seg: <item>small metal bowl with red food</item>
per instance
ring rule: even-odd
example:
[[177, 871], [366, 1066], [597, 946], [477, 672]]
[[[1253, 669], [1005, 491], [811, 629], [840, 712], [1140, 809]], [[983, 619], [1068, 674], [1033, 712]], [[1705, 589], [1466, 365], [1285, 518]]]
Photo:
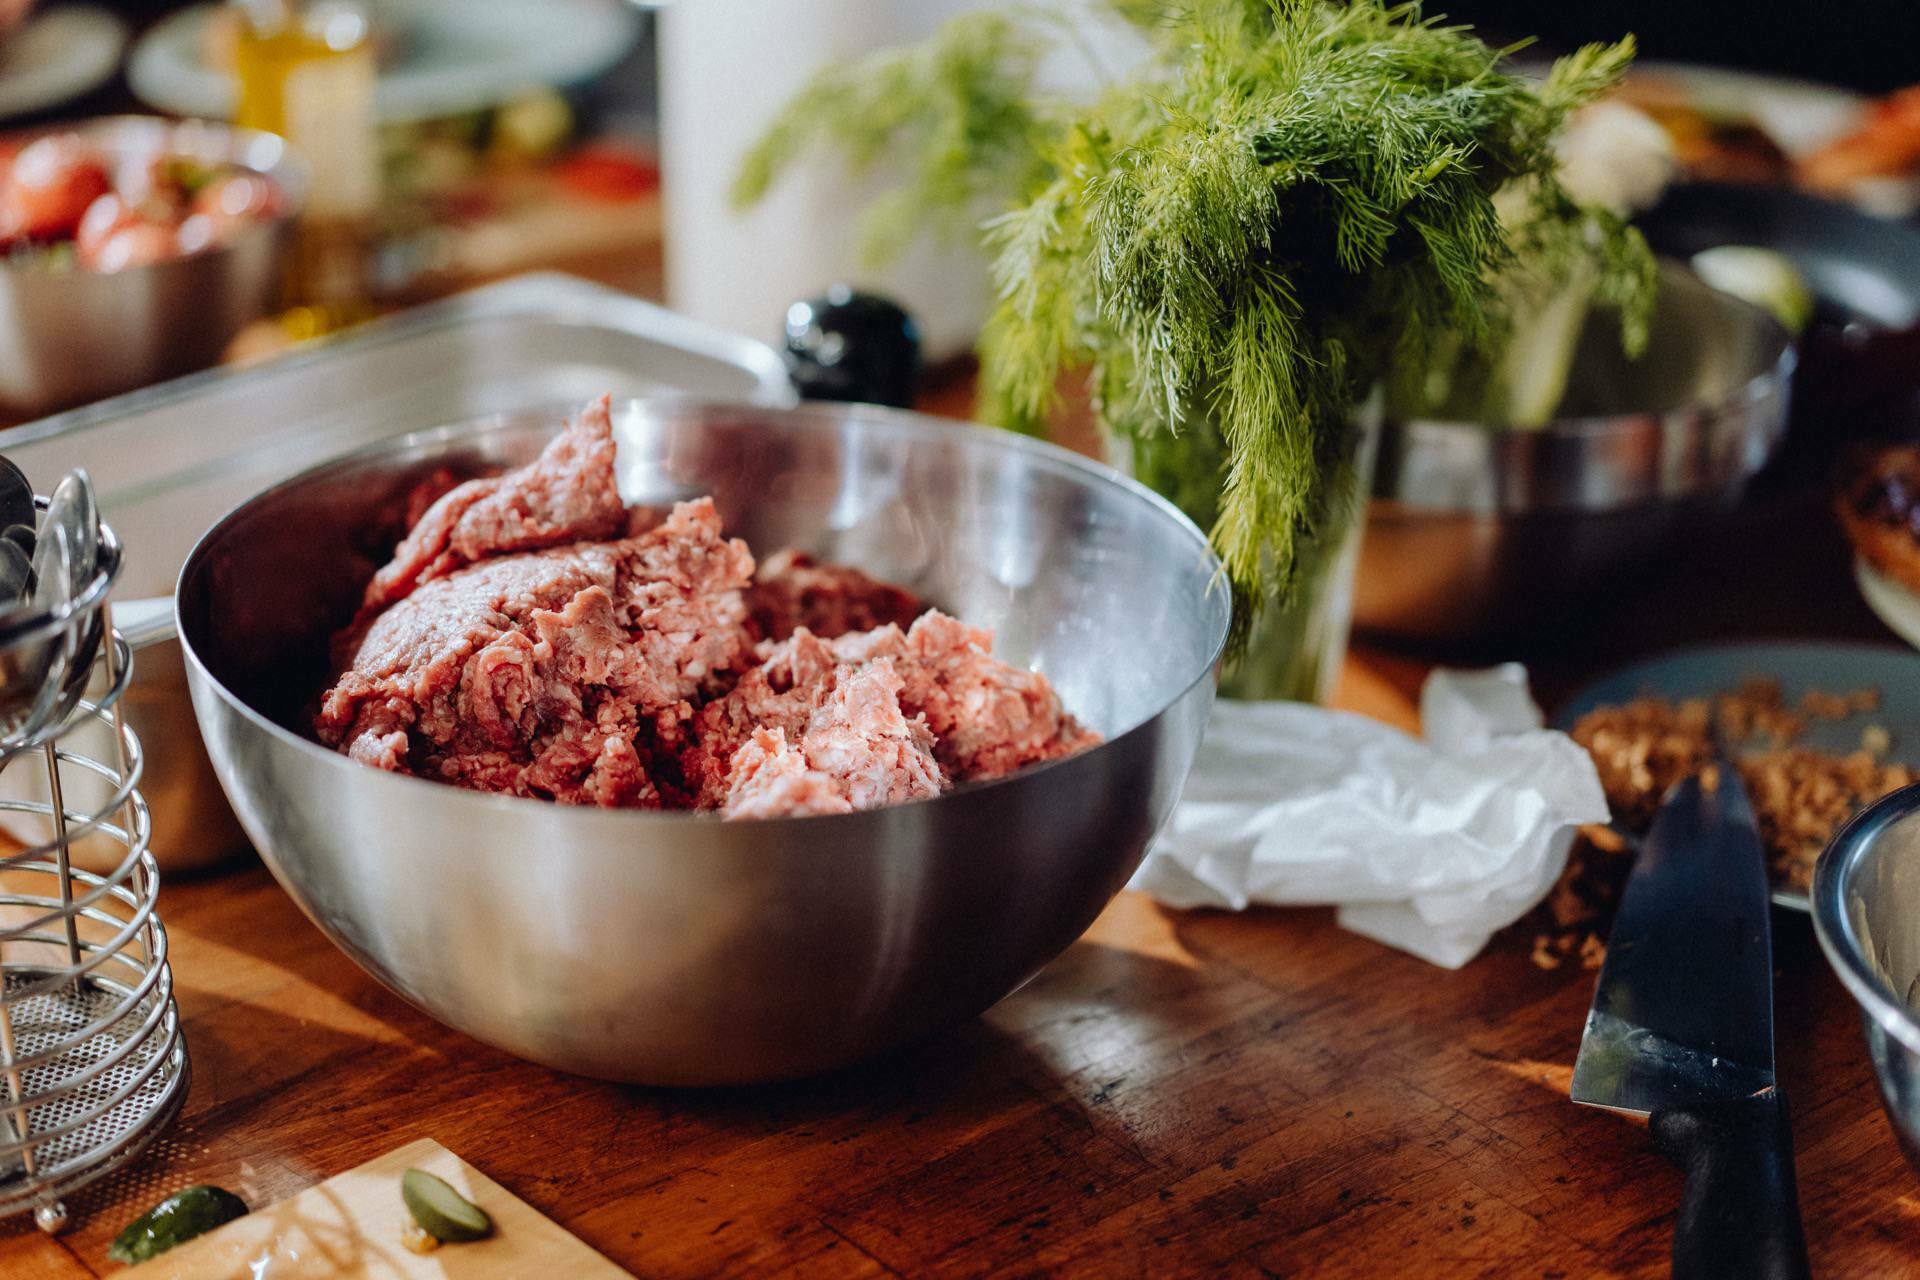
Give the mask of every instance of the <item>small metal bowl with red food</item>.
[[305, 191], [302, 177], [282, 138], [208, 122], [124, 116], [0, 139], [0, 412], [25, 417], [95, 400], [215, 364], [233, 335], [268, 312], [275, 300], [291, 220]]

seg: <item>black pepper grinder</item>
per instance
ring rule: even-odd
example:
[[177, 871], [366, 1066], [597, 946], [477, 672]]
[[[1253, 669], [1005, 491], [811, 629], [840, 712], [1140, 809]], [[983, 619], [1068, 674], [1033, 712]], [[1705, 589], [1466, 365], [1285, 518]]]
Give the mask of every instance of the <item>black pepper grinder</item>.
[[801, 397], [808, 400], [855, 401], [905, 408], [910, 407], [920, 365], [919, 329], [909, 313], [889, 299], [836, 283], [821, 297], [795, 303], [787, 310], [785, 354], [791, 378]]

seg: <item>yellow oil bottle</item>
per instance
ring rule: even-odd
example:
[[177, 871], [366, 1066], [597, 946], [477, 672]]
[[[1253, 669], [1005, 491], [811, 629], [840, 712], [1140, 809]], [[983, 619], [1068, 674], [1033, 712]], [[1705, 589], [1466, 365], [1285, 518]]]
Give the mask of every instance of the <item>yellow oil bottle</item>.
[[377, 77], [374, 43], [366, 10], [359, 5], [295, 0], [240, 0], [232, 56], [237, 124], [282, 135], [307, 169], [308, 183], [288, 275], [289, 324], [308, 333], [339, 327], [369, 315], [368, 286], [380, 198], [380, 158], [374, 109]]

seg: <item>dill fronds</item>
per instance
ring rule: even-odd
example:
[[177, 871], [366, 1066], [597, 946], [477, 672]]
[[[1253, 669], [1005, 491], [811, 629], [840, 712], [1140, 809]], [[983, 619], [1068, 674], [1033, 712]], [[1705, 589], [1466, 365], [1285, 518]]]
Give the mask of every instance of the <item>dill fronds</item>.
[[1290, 586], [1299, 546], [1342, 514], [1331, 507], [1354, 451], [1354, 403], [1399, 366], [1493, 348], [1504, 334], [1517, 279], [1582, 287], [1619, 310], [1629, 351], [1644, 343], [1654, 284], [1653, 259], [1639, 235], [1613, 214], [1577, 205], [1556, 179], [1552, 141], [1571, 111], [1615, 83], [1632, 57], [1632, 41], [1581, 48], [1536, 83], [1504, 70], [1507, 51], [1388, 0], [1105, 0], [1114, 17], [1142, 32], [1151, 51], [1129, 80], [1084, 103], [1041, 94], [1035, 77], [1058, 28], [1030, 10], [963, 16], [923, 44], [826, 71], [787, 108], [748, 158], [735, 198], [751, 202], [809, 146], [838, 146], [857, 167], [886, 154], [903, 160], [908, 179], [868, 216], [868, 247], [895, 251], [913, 229], [959, 220], [977, 224], [993, 257], [997, 306], [980, 339], [982, 415], [1019, 429], [1038, 430], [1055, 405], [1062, 374], [1085, 371], [1102, 424], [1134, 442], [1136, 472], [1206, 526], [1242, 599], [1269, 600]]
[[827, 68], [804, 87], [745, 156], [731, 195], [741, 207], [758, 201], [795, 159], [821, 143], [838, 148], [857, 172], [885, 156], [907, 158], [906, 179], [865, 213], [860, 230], [865, 256], [877, 263], [899, 254], [927, 227], [969, 231], [987, 209], [995, 211], [1041, 171], [1040, 153], [1048, 134], [1033, 87], [1037, 64], [1049, 46], [1047, 37], [1013, 15], [984, 11], [957, 17], [925, 44], [878, 53], [846, 65]]

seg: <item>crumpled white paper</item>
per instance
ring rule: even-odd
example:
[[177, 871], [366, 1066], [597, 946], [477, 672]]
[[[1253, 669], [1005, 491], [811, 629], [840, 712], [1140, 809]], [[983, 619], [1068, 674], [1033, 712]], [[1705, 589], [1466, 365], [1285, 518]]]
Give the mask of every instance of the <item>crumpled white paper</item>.
[[1608, 810], [1591, 758], [1566, 735], [1545, 728], [1522, 667], [1511, 664], [1483, 672], [1435, 671], [1421, 692], [1422, 739], [1360, 715], [1295, 703], [1221, 701], [1216, 705], [1183, 797], [1132, 883], [1169, 906], [1243, 908], [1250, 904], [1338, 904], [1340, 925], [1443, 966], [1457, 968], [1478, 953], [1496, 931], [1522, 916], [1548, 892], [1563, 870], [1578, 824], [1606, 821]]

